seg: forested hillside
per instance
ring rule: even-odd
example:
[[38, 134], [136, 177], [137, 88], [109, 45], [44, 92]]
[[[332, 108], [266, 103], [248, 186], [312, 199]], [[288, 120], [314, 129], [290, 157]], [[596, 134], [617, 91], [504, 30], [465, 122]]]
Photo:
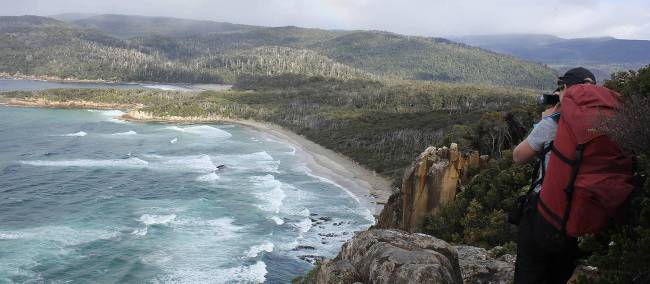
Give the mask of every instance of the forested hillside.
[[0, 72], [58, 76], [64, 78], [71, 77], [81, 79], [101, 79], [127, 81], [201, 82], [222, 82], [221, 78], [216, 74], [208, 70], [199, 70], [178, 62], [170, 61], [162, 55], [156, 52], [147, 52], [133, 47], [131, 43], [91, 30], [77, 28], [56, 20], [33, 16], [0, 18]]
[[36, 16], [12, 17], [0, 17], [0, 72], [94, 79], [129, 81], [143, 81], [233, 83], [241, 76], [274, 75], [286, 73], [322, 76], [341, 79], [364, 78], [382, 78], [394, 80], [420, 80], [518, 86], [541, 89], [552, 87], [556, 72], [545, 66], [439, 39], [406, 36], [383, 32], [365, 31], [333, 31], [292, 27], [268, 28], [204, 21], [113, 15], [103, 15], [73, 20], [69, 23]]
[[73, 19], [69, 22], [82, 27], [91, 28], [126, 39], [138, 36], [153, 34], [168, 36], [183, 36], [214, 33], [222, 33], [247, 31], [259, 28], [259, 27], [218, 22], [180, 19], [159, 17], [149, 17], [126, 15], [118, 15], [108, 14], [106, 15], [98, 15], [77, 19]]
[[612, 72], [619, 71], [635, 70], [650, 63], [650, 40], [626, 40], [609, 37], [565, 39], [549, 35], [533, 35], [503, 35], [469, 36], [452, 38], [460, 42], [505, 54], [509, 54], [521, 58], [550, 65], [562, 72], [577, 66], [584, 66], [592, 70], [601, 82], [609, 77]]

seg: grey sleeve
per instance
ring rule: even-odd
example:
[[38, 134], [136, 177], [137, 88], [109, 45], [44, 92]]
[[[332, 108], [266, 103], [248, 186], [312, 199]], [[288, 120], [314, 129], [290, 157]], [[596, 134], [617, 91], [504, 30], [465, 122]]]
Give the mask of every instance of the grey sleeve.
[[554, 139], [557, 129], [557, 125], [555, 121], [550, 118], [544, 118], [536, 125], [527, 138], [528, 143], [533, 150], [537, 152], [541, 152], [547, 144], [548, 145]]

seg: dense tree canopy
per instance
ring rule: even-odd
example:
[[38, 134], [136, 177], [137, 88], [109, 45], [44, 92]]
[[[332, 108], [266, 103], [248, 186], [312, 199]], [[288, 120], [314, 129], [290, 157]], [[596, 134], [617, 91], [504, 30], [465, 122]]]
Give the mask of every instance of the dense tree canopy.
[[[268, 28], [204, 22], [199, 21], [187, 23], [177, 19], [162, 19], [150, 20], [126, 16], [110, 16], [88, 19], [73, 25], [44, 17], [27, 16], [23, 17], [0, 17], [0, 72], [56, 76], [64, 78], [170, 82], [234, 83], [242, 76], [268, 76], [290, 73], [308, 76], [321, 76], [340, 79], [375, 78], [394, 80], [417, 80], [474, 83], [543, 89], [552, 86], [556, 71], [545, 66], [440, 39], [404, 36], [385, 32], [363, 31], [332, 31], [291, 27]], [[114, 36], [94, 29], [117, 31]], [[197, 27], [193, 31], [187, 27]]]

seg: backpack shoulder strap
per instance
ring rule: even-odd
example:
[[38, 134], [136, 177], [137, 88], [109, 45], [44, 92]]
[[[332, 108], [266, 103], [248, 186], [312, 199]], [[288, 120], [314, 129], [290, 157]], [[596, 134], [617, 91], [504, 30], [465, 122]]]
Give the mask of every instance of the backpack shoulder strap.
[[537, 186], [542, 184], [546, 174], [546, 164], [545, 162], [547, 153], [549, 153], [553, 148], [553, 141], [551, 141], [548, 146], [545, 147], [542, 151], [537, 154], [538, 160], [537, 166], [535, 168], [537, 169], [541, 169], [541, 175], [537, 176], [533, 179], [534, 181], [531, 185], [531, 191]]

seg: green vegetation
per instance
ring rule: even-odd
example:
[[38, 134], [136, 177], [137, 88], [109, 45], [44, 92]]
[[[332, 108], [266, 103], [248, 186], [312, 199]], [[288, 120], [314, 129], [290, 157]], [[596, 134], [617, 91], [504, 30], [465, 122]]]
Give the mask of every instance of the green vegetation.
[[[613, 226], [606, 232], [581, 238], [581, 248], [590, 254], [583, 262], [598, 268], [598, 273], [595, 279], [581, 279], [585, 283], [650, 283], [650, 180], [646, 177], [650, 170], [650, 148], [648, 144], [650, 140], [650, 65], [637, 71], [615, 73], [605, 85], [623, 94], [624, 105], [614, 118], [604, 123], [603, 127], [625, 149], [636, 156], [636, 182], [639, 186], [626, 205], [628, 211], [624, 223]], [[441, 209], [438, 215], [430, 216], [422, 229], [423, 232], [454, 242], [480, 246], [488, 248], [498, 245], [512, 246], [516, 239], [516, 228], [508, 224], [505, 213], [510, 207], [515, 197], [527, 191], [533, 170], [530, 165], [521, 166], [512, 164], [510, 150], [505, 150], [501, 159], [491, 161], [488, 167], [475, 176], [458, 196], [455, 202]], [[473, 147], [485, 147], [485, 139], [491, 137], [475, 138], [497, 129], [495, 141], [507, 141], [499, 148], [508, 149], [523, 139], [521, 126], [528, 126], [538, 112], [530, 109], [510, 111], [508, 115], [501, 113], [486, 113], [478, 123], [468, 126], [455, 126], [448, 134], [447, 141], [474, 141]], [[488, 122], [490, 127], [480, 125]]]
[[332, 31], [291, 27], [264, 28], [203, 21], [111, 15], [103, 15], [75, 21], [73, 25], [52, 19], [33, 16], [15, 17], [0, 17], [0, 72], [56, 76], [64, 78], [171, 82], [234, 83], [244, 76], [271, 76], [289, 73], [307, 76], [321, 76], [340, 79], [358, 79], [377, 78], [395, 80], [418, 80], [471, 83], [543, 89], [553, 85], [556, 72], [545, 66], [435, 38], [412, 37], [383, 32], [359, 31]]
[[581, 245], [582, 248], [592, 253], [587, 262], [599, 268], [599, 273], [596, 279], [583, 279], [583, 283], [650, 283], [650, 181], [647, 177], [650, 172], [650, 147], [648, 143], [650, 139], [650, 65], [636, 72], [632, 71], [613, 74], [612, 79], [606, 85], [624, 95], [624, 107], [613, 120], [608, 123], [607, 129], [616, 140], [626, 149], [636, 155], [636, 180], [638, 187], [627, 204], [628, 211], [625, 219], [626, 223], [612, 228], [604, 234], [585, 238]]
[[478, 122], [474, 122], [467, 126], [455, 126], [454, 131], [450, 131], [447, 140], [452, 141], [463, 141], [470, 142], [468, 149], [481, 149], [481, 153], [491, 153], [492, 157], [501, 157], [490, 161], [487, 167], [471, 179], [469, 183], [457, 197], [454, 202], [442, 208], [438, 214], [428, 218], [422, 228], [422, 232], [456, 243], [461, 243], [490, 248], [503, 245], [514, 247], [510, 245], [517, 240], [516, 228], [507, 222], [507, 211], [518, 196], [527, 192], [534, 169], [531, 165], [515, 165], [512, 160], [511, 148], [524, 138], [538, 113], [534, 107], [530, 107], [501, 112], [489, 112], [484, 114]]
[[390, 83], [364, 79], [343, 80], [321, 77], [309, 77], [294, 75], [284, 75], [269, 77], [243, 77], [233, 91], [223, 92], [182, 93], [147, 90], [56, 90], [4, 93], [5, 97], [26, 98], [38, 98], [55, 101], [85, 100], [93, 102], [144, 105], [142, 110], [157, 116], [205, 117], [218, 116], [273, 122], [337, 152], [341, 153], [399, 183], [404, 170], [423, 149], [430, 145], [440, 143], [451, 125], [461, 125], [478, 120], [486, 110], [500, 111], [515, 105], [530, 105], [534, 98], [531, 90], [438, 83], [418, 81]]
[[378, 32], [357, 32], [338, 37], [318, 44], [314, 46], [320, 52], [338, 61], [372, 73], [389, 77], [402, 78], [417, 80], [427, 80], [453, 82], [465, 82], [517, 86], [525, 86], [542, 89], [549, 86], [555, 76], [555, 71], [541, 65], [525, 63], [515, 58], [485, 51], [477, 48], [465, 46], [443, 39], [404, 36], [390, 33]]

